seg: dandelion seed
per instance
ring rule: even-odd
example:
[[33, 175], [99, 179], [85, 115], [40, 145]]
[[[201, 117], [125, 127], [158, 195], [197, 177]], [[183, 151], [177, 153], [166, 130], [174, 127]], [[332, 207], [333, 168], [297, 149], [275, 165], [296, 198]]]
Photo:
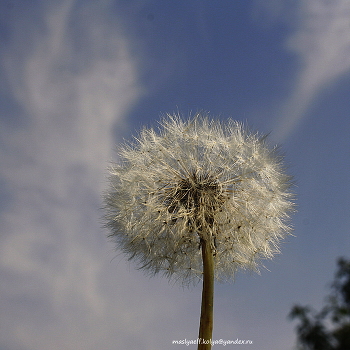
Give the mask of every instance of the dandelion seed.
[[[170, 277], [174, 275], [185, 283], [201, 279], [202, 261], [201, 254], [197, 249], [201, 238], [208, 239], [215, 248], [215, 277], [219, 280], [232, 279], [238, 267], [257, 270], [259, 258], [269, 258], [278, 252], [278, 243], [290, 230], [288, 219], [293, 207], [289, 190], [290, 179], [285, 173], [275, 149], [268, 148], [263, 137], [248, 132], [239, 122], [229, 121], [226, 126], [205, 116], [198, 115], [186, 122], [177, 117], [170, 116], [162, 122], [159, 133], [144, 128], [134, 145], [122, 147], [120, 154], [122, 162], [111, 167], [111, 190], [105, 195], [106, 209], [106, 222], [121, 249], [127, 254], [131, 254], [142, 265], [151, 260], [146, 267], [152, 272], [163, 272]], [[193, 272], [191, 276], [185, 271], [190, 265]], [[187, 253], [177, 256], [176, 251], [182, 251]], [[238, 260], [241, 264], [231, 264]]]
[[[211, 119], [206, 115], [198, 114], [188, 120], [169, 115], [161, 122], [158, 132], [152, 129], [144, 129], [131, 145], [123, 145], [120, 150], [121, 161], [110, 168], [110, 190], [105, 194], [106, 224], [119, 247], [142, 268], [152, 273], [160, 272], [185, 284], [203, 279], [203, 286], [201, 326], [206, 312], [204, 304], [212, 303], [212, 296], [213, 280], [232, 280], [238, 268], [258, 270], [260, 258], [272, 258], [278, 251], [279, 242], [290, 232], [289, 217], [294, 208], [290, 191], [291, 178], [285, 174], [277, 149], [268, 147], [265, 137], [250, 133], [241, 123], [230, 120], [225, 124]], [[200, 336], [209, 338], [210, 331], [204, 334], [200, 332]]]

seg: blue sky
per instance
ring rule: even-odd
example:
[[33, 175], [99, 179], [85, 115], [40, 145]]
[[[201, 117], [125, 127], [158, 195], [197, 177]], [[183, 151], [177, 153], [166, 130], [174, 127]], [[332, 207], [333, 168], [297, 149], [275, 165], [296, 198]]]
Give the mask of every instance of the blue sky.
[[171, 344], [172, 340], [197, 339], [200, 305], [201, 285], [188, 290], [171, 284], [161, 277], [148, 278], [117, 254], [101, 226], [101, 194], [106, 187], [106, 168], [110, 160], [116, 160], [115, 145], [128, 138], [144, 125], [153, 126], [163, 113], [179, 111], [184, 114], [204, 110], [221, 119], [233, 118], [244, 122], [263, 133], [270, 133], [270, 142], [281, 144], [291, 174], [295, 177], [298, 212], [293, 216], [294, 234], [282, 246], [282, 253], [272, 261], [265, 262], [260, 275], [239, 272], [233, 284], [216, 284], [215, 303], [214, 339], [250, 339], [254, 345], [243, 345], [255, 350], [294, 349], [294, 322], [288, 321], [287, 316], [294, 303], [321, 305], [334, 272], [336, 257], [348, 255], [350, 245], [349, 188], [350, 152], [350, 3], [346, 0], [298, 0], [194, 1], [147, 0], [113, 1], [103, 0], [35, 1], [3, 0], [0, 4], [0, 232], [0, 309], [0, 350], [140, 349], [145, 350], [178, 349], [186, 347]]

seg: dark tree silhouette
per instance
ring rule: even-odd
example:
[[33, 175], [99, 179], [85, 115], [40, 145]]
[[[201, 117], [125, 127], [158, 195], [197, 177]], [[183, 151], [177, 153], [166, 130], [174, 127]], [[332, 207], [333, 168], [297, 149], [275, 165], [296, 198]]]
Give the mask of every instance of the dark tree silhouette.
[[326, 299], [325, 305], [319, 312], [308, 306], [295, 305], [288, 316], [292, 319], [298, 319], [299, 322], [296, 328], [298, 348], [304, 350], [350, 350], [350, 261], [345, 258], [340, 258], [337, 263], [337, 270], [335, 274], [334, 280], [331, 286], [331, 293]]

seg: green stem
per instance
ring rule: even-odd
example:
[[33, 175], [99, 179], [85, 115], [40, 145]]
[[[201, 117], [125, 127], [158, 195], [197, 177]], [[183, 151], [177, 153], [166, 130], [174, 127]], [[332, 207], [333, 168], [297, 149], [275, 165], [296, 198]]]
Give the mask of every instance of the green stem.
[[[212, 249], [209, 241], [202, 239], [201, 244], [203, 264], [203, 281], [202, 298], [201, 311], [199, 333], [199, 339], [198, 350], [211, 350], [211, 345], [210, 340], [212, 339], [213, 323], [213, 310], [214, 288], [214, 259]], [[204, 339], [207, 344], [201, 344]]]

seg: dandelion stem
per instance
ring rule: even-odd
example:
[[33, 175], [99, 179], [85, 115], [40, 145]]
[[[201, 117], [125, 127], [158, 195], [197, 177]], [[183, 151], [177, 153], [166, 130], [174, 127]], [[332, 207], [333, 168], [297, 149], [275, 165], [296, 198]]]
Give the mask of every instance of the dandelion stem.
[[[213, 310], [214, 288], [214, 259], [212, 250], [210, 242], [208, 240], [201, 238], [201, 243], [203, 266], [203, 281], [202, 298], [201, 311], [199, 333], [199, 339], [198, 350], [211, 350], [211, 345], [210, 340], [212, 339], [213, 323]], [[201, 344], [204, 339], [206, 344]]]

